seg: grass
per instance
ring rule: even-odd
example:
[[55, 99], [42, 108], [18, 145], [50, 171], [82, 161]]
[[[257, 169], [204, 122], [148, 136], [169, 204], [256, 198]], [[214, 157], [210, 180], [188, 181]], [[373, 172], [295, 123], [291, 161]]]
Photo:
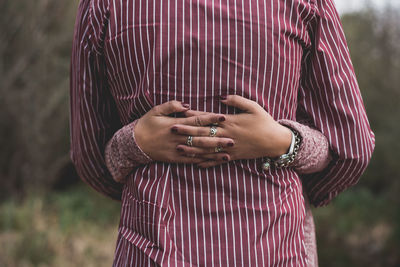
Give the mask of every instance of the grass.
[[79, 186], [64, 192], [56, 192], [44, 195], [34, 193], [23, 200], [9, 200], [0, 204], [0, 248], [0, 266], [61, 266], [111, 266], [116, 241], [120, 204], [105, 198], [94, 192], [86, 186]]
[[393, 214], [399, 209], [394, 205], [388, 205], [389, 201], [384, 197], [380, 196], [379, 198], [366, 189], [361, 187], [357, 189], [351, 189], [343, 193], [327, 206], [322, 208], [314, 209], [313, 212], [316, 224], [318, 253], [320, 266], [399, 266], [400, 260], [398, 253], [398, 248], [400, 241], [395, 235], [399, 222], [394, 219]]

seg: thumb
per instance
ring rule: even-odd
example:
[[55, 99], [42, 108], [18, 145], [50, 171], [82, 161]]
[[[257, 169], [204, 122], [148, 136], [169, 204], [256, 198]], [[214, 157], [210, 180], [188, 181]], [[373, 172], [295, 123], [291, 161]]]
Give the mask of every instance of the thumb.
[[238, 95], [229, 95], [227, 96], [221, 96], [221, 102], [229, 106], [232, 106], [240, 109], [246, 112], [252, 112], [256, 111], [258, 104], [255, 102], [251, 100]]
[[166, 102], [162, 104], [158, 105], [153, 108], [154, 112], [159, 115], [168, 115], [174, 113], [187, 111], [189, 109], [189, 105], [187, 104], [183, 104], [182, 102], [174, 100], [168, 102]]

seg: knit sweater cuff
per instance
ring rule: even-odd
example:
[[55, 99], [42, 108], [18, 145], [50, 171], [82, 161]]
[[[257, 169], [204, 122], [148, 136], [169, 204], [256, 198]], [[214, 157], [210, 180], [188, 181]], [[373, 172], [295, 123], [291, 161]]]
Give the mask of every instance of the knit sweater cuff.
[[134, 171], [134, 168], [140, 165], [149, 163], [153, 161], [138, 145], [135, 138], [134, 132], [134, 128], [138, 120], [137, 119], [118, 130], [108, 142], [105, 149], [105, 159], [107, 167], [112, 175], [114, 180], [118, 182], [123, 183], [130, 172]]
[[328, 165], [332, 158], [330, 154], [329, 148], [329, 144], [327, 138], [319, 131], [310, 127], [295, 121], [287, 120], [284, 119], [277, 121], [282, 125], [286, 126], [295, 130], [301, 135], [302, 139], [298, 153], [293, 163], [293, 165], [296, 171], [301, 174], [306, 174], [318, 172], [323, 170]]

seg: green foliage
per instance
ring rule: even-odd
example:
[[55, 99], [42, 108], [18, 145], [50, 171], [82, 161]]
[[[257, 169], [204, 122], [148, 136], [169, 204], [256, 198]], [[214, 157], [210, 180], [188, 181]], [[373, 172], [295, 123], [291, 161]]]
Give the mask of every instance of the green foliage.
[[93, 190], [89, 189], [86, 185], [82, 185], [71, 188], [67, 191], [61, 192], [53, 192], [46, 195], [32, 193], [22, 200], [11, 199], [0, 204], [0, 231], [23, 231], [31, 227], [32, 221], [28, 218], [32, 218], [43, 212], [53, 214], [60, 229], [64, 231], [79, 228], [81, 223], [94, 223], [100, 227], [117, 222], [119, 218], [119, 202], [112, 201], [107, 198], [100, 195]]
[[14, 258], [19, 260], [28, 262], [35, 266], [41, 264], [48, 264], [52, 262], [54, 255], [54, 251], [51, 247], [48, 242], [48, 235], [46, 231], [42, 231], [38, 232], [34, 231], [35, 232], [27, 232], [22, 237], [18, 245], [12, 253], [14, 254]]
[[362, 266], [373, 263], [373, 266], [392, 266], [396, 261], [397, 253], [393, 253], [391, 241], [394, 231], [395, 223], [392, 219], [392, 210], [387, 208], [388, 200], [384, 197], [376, 198], [369, 190], [362, 188], [355, 188], [344, 193], [329, 206], [319, 209], [314, 210], [317, 231], [320, 265], [323, 266]]
[[[115, 245], [116, 233], [119, 217], [120, 203], [106, 199], [84, 185], [80, 185], [64, 192], [53, 192], [46, 195], [31, 193], [22, 200], [10, 199], [0, 204], [0, 246], [6, 248], [0, 252], [0, 266], [60, 266], [55, 263], [62, 261], [61, 265], [71, 264], [71, 266], [85, 266], [84, 262], [88, 261], [94, 263], [103, 260], [102, 250], [98, 250], [96, 245], [101, 244], [106, 252], [108, 265], [110, 266]], [[76, 258], [70, 260], [68, 252]], [[103, 245], [101, 240], [106, 238]]]
[[49, 209], [56, 213], [59, 220], [60, 228], [64, 231], [71, 229], [71, 226], [77, 226], [83, 222], [91, 224], [95, 223], [97, 226], [102, 227], [118, 221], [119, 219], [119, 211], [120, 207], [118, 202], [110, 201], [109, 199], [102, 196], [90, 189], [90, 193], [88, 190], [86, 187], [78, 187], [68, 191], [68, 193], [52, 194], [48, 197], [48, 202], [53, 204]]
[[68, 121], [69, 69], [70, 55], [75, 14], [77, 1], [50, 1], [46, 0], [24, 1], [5, 0], [0, 2], [0, 23], [1, 27], [0, 40], [0, 105], [2, 109], [0, 116], [0, 146], [2, 150], [0, 156], [0, 174], [1, 178], [0, 197], [5, 197], [11, 193], [28, 191], [32, 187], [47, 189], [54, 182], [63, 166], [69, 163], [68, 149], [69, 139]]

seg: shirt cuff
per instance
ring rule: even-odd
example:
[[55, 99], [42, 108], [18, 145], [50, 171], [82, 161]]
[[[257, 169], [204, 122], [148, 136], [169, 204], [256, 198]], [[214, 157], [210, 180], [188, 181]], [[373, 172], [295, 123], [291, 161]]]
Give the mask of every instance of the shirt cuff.
[[137, 119], [118, 130], [108, 142], [105, 149], [105, 158], [107, 167], [112, 175], [114, 180], [118, 182], [123, 183], [131, 171], [136, 167], [140, 165], [149, 163], [153, 161], [138, 145], [135, 138], [134, 132], [134, 128], [138, 121]]
[[329, 149], [329, 144], [327, 139], [322, 133], [317, 130], [305, 125], [295, 121], [283, 119], [278, 121], [282, 125], [286, 126], [298, 132], [302, 138], [302, 141], [300, 145], [299, 150], [293, 163], [293, 165], [296, 171], [301, 174], [308, 174], [317, 172], [321, 171], [328, 166], [329, 163], [332, 159]]

